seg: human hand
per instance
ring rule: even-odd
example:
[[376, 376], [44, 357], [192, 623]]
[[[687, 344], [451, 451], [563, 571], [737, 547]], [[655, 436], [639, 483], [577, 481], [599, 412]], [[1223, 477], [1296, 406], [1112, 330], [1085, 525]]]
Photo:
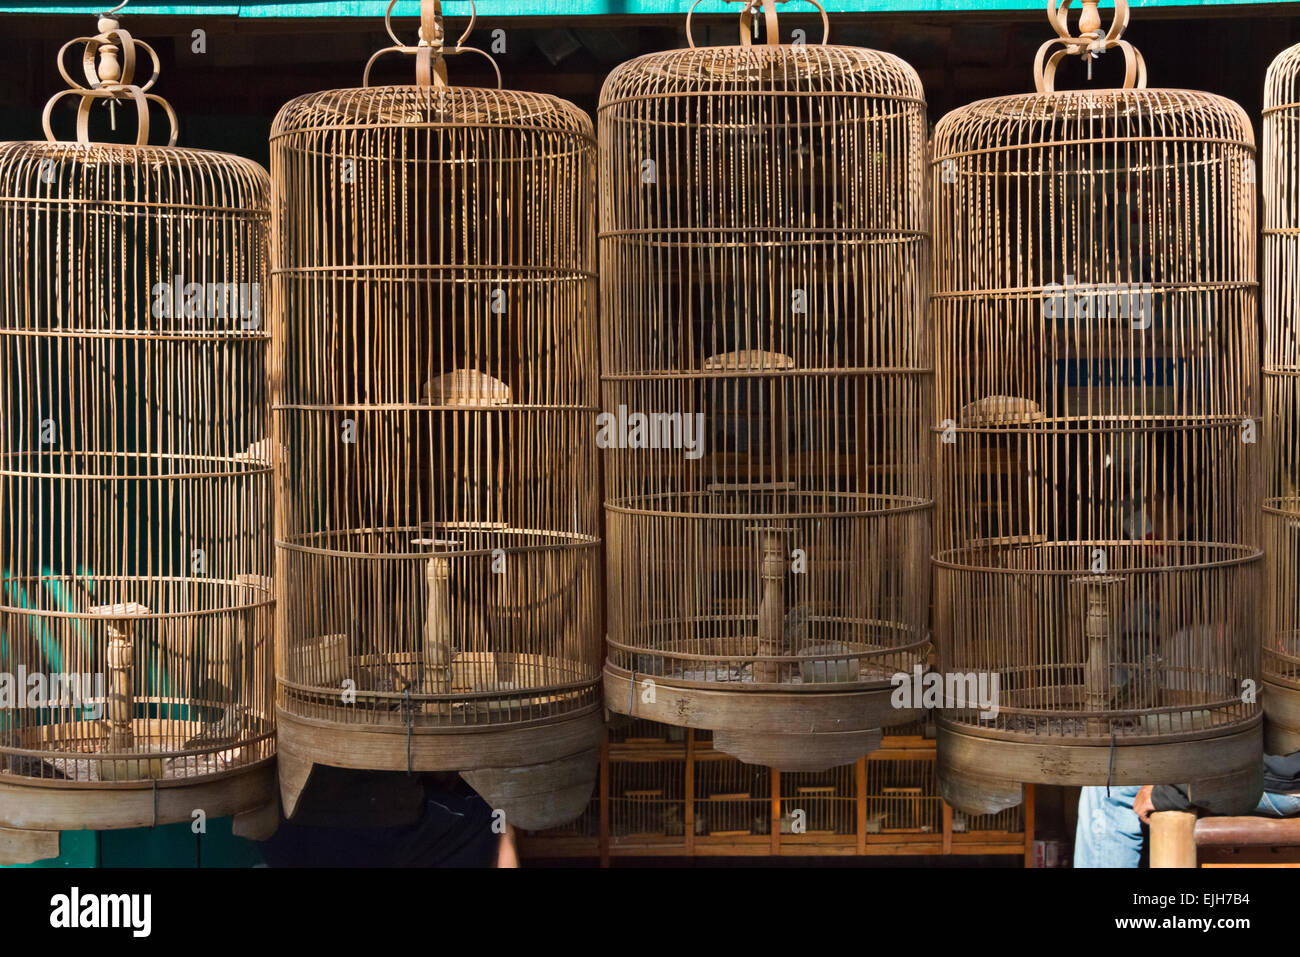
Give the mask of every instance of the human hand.
[[1134, 799], [1133, 809], [1143, 824], [1149, 824], [1149, 818], [1151, 813], [1155, 810], [1152, 800], [1152, 796], [1153, 786], [1149, 785], [1141, 788]]

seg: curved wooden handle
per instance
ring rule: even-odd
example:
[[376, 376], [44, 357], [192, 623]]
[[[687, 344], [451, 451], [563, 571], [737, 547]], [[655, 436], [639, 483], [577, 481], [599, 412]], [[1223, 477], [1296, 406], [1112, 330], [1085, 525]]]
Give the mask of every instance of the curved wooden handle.
[[[761, 0], [765, 21], [765, 44], [769, 46], [781, 46], [776, 5], [784, 3], [795, 2], [795, 0]], [[753, 24], [753, 12], [759, 0], [724, 0], [724, 2], [735, 2], [744, 4], [739, 19], [739, 32], [740, 44], [743, 48], [752, 46]], [[803, 0], [819, 10], [823, 31], [821, 45], [826, 45], [829, 37], [829, 18], [826, 10], [819, 0]], [[688, 44], [691, 49], [696, 47], [692, 31], [692, 22], [695, 11], [703, 0], [694, 0], [687, 12], [685, 28]]]
[[[1059, 38], [1045, 42], [1036, 53], [1034, 69], [1036, 90], [1041, 93], [1055, 93], [1055, 74], [1060, 63], [1066, 56], [1093, 55], [1088, 48], [1080, 55], [1074, 47]], [[1124, 40], [1112, 41], [1098, 41], [1097, 53], [1109, 49], [1118, 48], [1124, 53], [1126, 68], [1121, 89], [1142, 89], [1147, 87], [1147, 70], [1144, 58], [1132, 44]], [[1047, 57], [1048, 50], [1057, 45], [1062, 47]]]
[[[160, 76], [160, 63], [157, 53], [149, 44], [136, 40], [107, 16], [101, 22], [102, 32], [92, 37], [81, 37], [68, 42], [60, 48], [57, 58], [58, 71], [70, 88], [59, 92], [48, 100], [42, 114], [42, 126], [48, 142], [59, 142], [52, 129], [51, 118], [55, 105], [66, 96], [73, 95], [81, 98], [77, 113], [77, 143], [90, 145], [89, 119], [92, 106], [99, 100], [117, 101], [128, 100], [135, 104], [138, 120], [136, 146], [147, 146], [151, 129], [149, 103], [159, 104], [164, 111], [170, 126], [168, 146], [175, 146], [179, 128], [175, 112], [165, 99], [149, 92]], [[68, 70], [65, 61], [66, 51], [78, 44], [83, 44], [82, 66], [85, 82], [75, 79]], [[142, 86], [134, 82], [138, 62], [137, 47], [148, 54], [152, 67], [152, 75]], [[117, 61], [119, 50], [123, 59]]]
[[444, 57], [468, 53], [476, 53], [488, 59], [496, 75], [498, 88], [502, 85], [500, 69], [494, 58], [485, 51], [464, 45], [476, 22], [477, 13], [475, 0], [470, 0], [471, 15], [469, 24], [453, 46], [446, 47], [440, 0], [421, 0], [419, 40], [415, 46], [406, 45], [398, 37], [392, 25], [392, 12], [398, 0], [389, 0], [385, 15], [385, 28], [394, 44], [378, 51], [370, 57], [363, 72], [362, 86], [370, 86], [370, 76], [374, 63], [387, 54], [395, 53], [414, 56], [416, 60], [416, 86], [447, 88], [449, 84]]
[[1109, 28], [1103, 32], [1096, 0], [1083, 0], [1084, 8], [1080, 16], [1079, 35], [1071, 34], [1068, 23], [1068, 13], [1071, 0], [1048, 0], [1047, 4], [1049, 20], [1058, 35], [1040, 46], [1034, 61], [1035, 86], [1039, 93], [1055, 93], [1055, 75], [1061, 60], [1067, 56], [1077, 56], [1086, 59], [1116, 48], [1124, 53], [1126, 69], [1122, 89], [1145, 88], [1147, 83], [1147, 71], [1144, 59], [1132, 44], [1121, 38], [1129, 23], [1130, 12], [1128, 0], [1115, 0], [1115, 11]]

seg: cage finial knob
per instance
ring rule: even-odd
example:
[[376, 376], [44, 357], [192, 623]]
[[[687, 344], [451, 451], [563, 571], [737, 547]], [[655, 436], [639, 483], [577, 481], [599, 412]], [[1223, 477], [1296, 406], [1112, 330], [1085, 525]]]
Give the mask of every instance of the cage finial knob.
[[[1089, 77], [1091, 60], [1111, 49], [1118, 48], [1124, 53], [1126, 68], [1123, 88], [1145, 88], [1147, 79], [1145, 61], [1137, 49], [1121, 37], [1129, 24], [1129, 0], [1115, 0], [1114, 14], [1109, 28], [1104, 30], [1097, 0], [1084, 0], [1078, 24], [1079, 34], [1072, 34], [1067, 20], [1071, 0], [1047, 0], [1049, 20], [1058, 35], [1040, 46], [1035, 58], [1034, 70], [1036, 89], [1044, 94], [1054, 92], [1055, 73], [1060, 61], [1067, 56], [1078, 56], [1089, 64]], [[1049, 57], [1047, 52], [1059, 46]]]
[[1101, 21], [1097, 0], [1084, 0], [1084, 5], [1080, 15], [1079, 28], [1081, 35], [1093, 35], [1100, 31]]
[[[169, 146], [175, 146], [178, 131], [175, 113], [163, 97], [148, 92], [156, 83], [160, 73], [160, 61], [154, 49], [146, 43], [134, 39], [111, 14], [125, 6], [125, 2], [97, 18], [98, 33], [90, 37], [80, 37], [68, 42], [58, 51], [57, 64], [60, 73], [69, 88], [58, 92], [47, 101], [42, 117], [43, 128], [48, 142], [58, 142], [50, 124], [54, 106], [66, 96], [77, 96], [80, 100], [77, 116], [77, 143], [90, 144], [89, 115], [96, 100], [107, 100], [112, 105], [121, 100], [135, 103], [138, 119], [136, 146], [147, 146], [150, 132], [149, 103], [158, 104], [164, 111], [170, 124]], [[83, 45], [82, 64], [83, 80], [74, 78], [66, 67], [65, 56], [70, 47]], [[153, 74], [142, 86], [134, 81], [140, 50], [149, 55]]]
[[98, 77], [101, 83], [118, 83], [121, 78], [121, 67], [118, 58], [118, 48], [110, 43], [100, 47], [99, 53], [100, 57], [97, 72]]

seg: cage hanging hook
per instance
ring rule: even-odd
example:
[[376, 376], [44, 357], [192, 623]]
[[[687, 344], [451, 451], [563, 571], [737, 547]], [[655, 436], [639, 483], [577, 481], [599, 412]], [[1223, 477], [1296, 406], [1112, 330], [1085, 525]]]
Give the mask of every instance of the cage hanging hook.
[[[753, 34], [756, 24], [753, 13], [761, 8], [764, 14], [766, 31], [765, 46], [781, 46], [777, 9], [777, 5], [797, 1], [795, 0], [722, 0], [727, 3], [739, 3], [743, 5], [739, 18], [740, 46], [749, 47], [753, 44]], [[817, 8], [821, 19], [823, 31], [821, 45], [826, 45], [829, 37], [829, 17], [820, 0], [803, 0]], [[687, 12], [685, 28], [688, 44], [692, 49], [696, 46], [692, 32], [692, 22], [695, 11], [703, 0], [694, 0]]]
[[1092, 60], [1111, 49], [1120, 49], [1125, 59], [1125, 75], [1123, 89], [1146, 88], [1147, 74], [1144, 58], [1134, 46], [1122, 37], [1129, 24], [1130, 12], [1128, 0], [1115, 0], [1114, 14], [1109, 28], [1103, 29], [1097, 0], [1083, 0], [1077, 35], [1070, 33], [1068, 17], [1071, 0], [1047, 0], [1048, 18], [1058, 36], [1045, 42], [1036, 53], [1034, 64], [1035, 87], [1041, 93], [1055, 92], [1055, 74], [1061, 60], [1068, 56], [1077, 56], [1086, 63], [1089, 81], [1092, 75]]
[[441, 4], [441, 0], [421, 0], [419, 37], [415, 46], [403, 43], [398, 37], [392, 25], [392, 12], [398, 0], [390, 0], [385, 13], [385, 28], [394, 45], [378, 50], [368, 61], [363, 72], [362, 86], [369, 87], [372, 67], [381, 57], [391, 53], [416, 56], [416, 84], [421, 87], [433, 87], [444, 89], [450, 87], [444, 58], [465, 53], [479, 54], [489, 61], [496, 77], [498, 89], [503, 85], [499, 66], [490, 54], [478, 48], [464, 45], [474, 27], [477, 16], [475, 0], [470, 0], [471, 14], [468, 26], [452, 46], [446, 46]]

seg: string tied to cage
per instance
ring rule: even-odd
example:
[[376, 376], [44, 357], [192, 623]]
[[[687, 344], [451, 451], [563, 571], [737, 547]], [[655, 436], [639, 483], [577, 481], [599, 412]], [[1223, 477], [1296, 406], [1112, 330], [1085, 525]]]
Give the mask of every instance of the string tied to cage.
[[1048, 17], [1058, 36], [1041, 45], [1035, 56], [1034, 73], [1036, 89], [1041, 93], [1055, 92], [1055, 74], [1060, 63], [1066, 56], [1077, 56], [1086, 63], [1088, 79], [1092, 79], [1092, 61], [1109, 50], [1120, 49], [1125, 59], [1124, 89], [1146, 88], [1148, 71], [1141, 53], [1122, 36], [1128, 26], [1130, 13], [1128, 0], [1115, 0], [1114, 13], [1109, 28], [1103, 29], [1097, 0], [1084, 0], [1078, 22], [1078, 34], [1071, 34], [1068, 21], [1069, 9], [1072, 0], [1048, 0]]
[[393, 28], [392, 17], [397, 0], [390, 0], [385, 13], [385, 29], [394, 44], [378, 51], [368, 60], [363, 75], [363, 86], [369, 87], [372, 68], [380, 58], [394, 53], [416, 57], [416, 85], [422, 88], [446, 89], [450, 87], [445, 58], [468, 53], [480, 55], [489, 61], [495, 74], [498, 88], [502, 85], [500, 69], [494, 58], [484, 50], [464, 44], [475, 26], [477, 11], [474, 0], [470, 0], [471, 11], [469, 24], [453, 45], [447, 46], [441, 0], [420, 0], [420, 23], [417, 43], [413, 45], [403, 43]]
[[[160, 62], [156, 51], [147, 43], [134, 39], [113, 15], [126, 6], [126, 0], [98, 17], [96, 35], [71, 40], [60, 48], [57, 58], [58, 70], [69, 88], [58, 92], [47, 101], [42, 116], [43, 129], [48, 142], [58, 142], [51, 125], [53, 109], [65, 97], [74, 96], [80, 98], [77, 114], [76, 141], [84, 145], [90, 145], [89, 120], [95, 102], [107, 101], [116, 129], [116, 105], [119, 101], [134, 103], [138, 117], [136, 146], [147, 146], [150, 133], [150, 104], [157, 104], [164, 112], [171, 127], [167, 146], [175, 146], [178, 132], [176, 114], [164, 98], [150, 92], [160, 76]], [[74, 77], [65, 64], [67, 50], [83, 44], [82, 65], [84, 80]], [[134, 82], [142, 55], [147, 55], [152, 65], [152, 76], [142, 85]]]

